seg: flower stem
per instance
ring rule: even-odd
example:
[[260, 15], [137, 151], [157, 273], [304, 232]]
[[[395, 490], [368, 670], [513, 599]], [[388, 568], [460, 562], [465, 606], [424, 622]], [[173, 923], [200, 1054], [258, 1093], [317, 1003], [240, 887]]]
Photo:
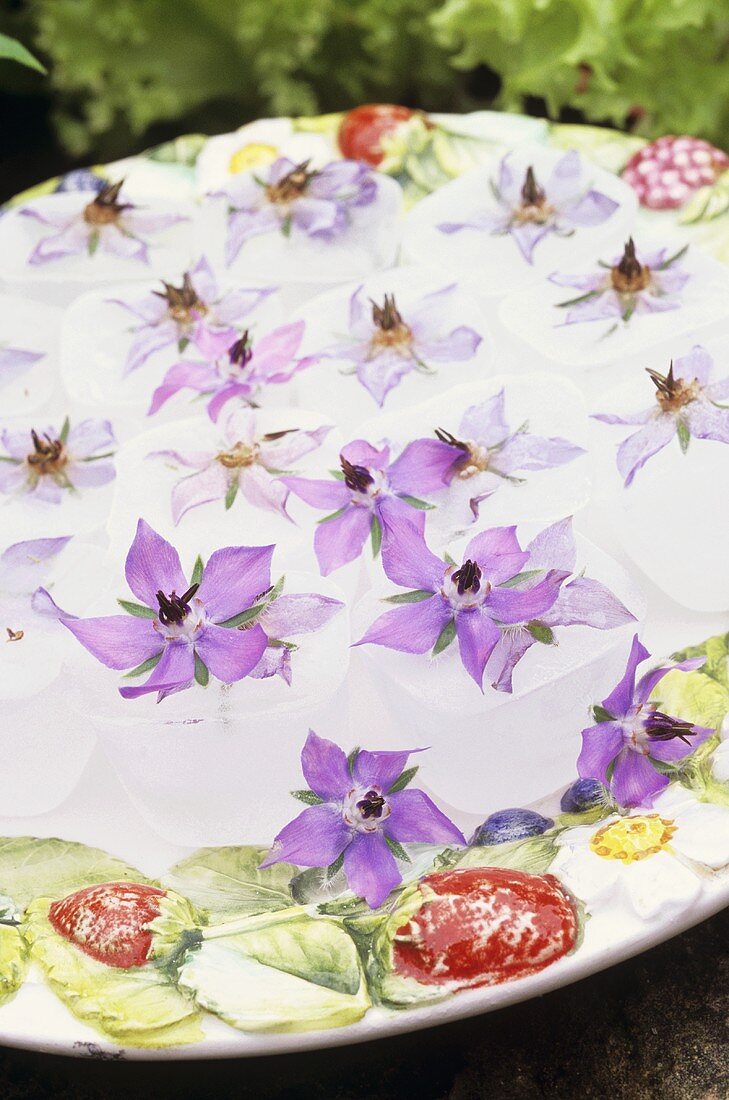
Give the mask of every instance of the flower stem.
[[227, 922], [201, 929], [202, 940], [210, 940], [258, 930], [298, 919], [303, 916], [315, 917], [315, 907], [307, 905], [296, 905], [272, 912], [266, 912], [251, 916], [246, 916]]

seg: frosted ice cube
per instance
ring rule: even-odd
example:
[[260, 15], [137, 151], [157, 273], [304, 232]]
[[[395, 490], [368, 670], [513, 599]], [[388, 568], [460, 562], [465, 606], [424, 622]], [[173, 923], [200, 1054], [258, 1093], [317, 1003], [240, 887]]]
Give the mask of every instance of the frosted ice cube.
[[17, 415], [35, 411], [49, 401], [57, 384], [59, 334], [62, 315], [60, 310], [11, 295], [0, 295], [0, 405], [3, 415]]
[[[255, 842], [266, 843], [297, 811], [289, 792], [302, 786], [299, 758], [309, 727], [349, 748], [347, 676], [350, 634], [346, 607], [317, 632], [291, 637], [299, 647], [291, 656], [292, 682], [290, 687], [278, 676], [262, 680], [248, 678], [227, 687], [211, 678], [208, 688], [193, 687], [157, 703], [154, 695], [126, 701], [118, 695], [119, 675], [101, 667], [87, 656], [87, 705], [105, 751], [136, 807], [159, 835], [174, 842], [191, 845]], [[338, 586], [312, 575], [290, 572], [286, 578], [285, 593], [316, 592], [342, 600]]]
[[3, 815], [20, 816], [40, 814], [55, 808], [71, 794], [82, 774], [97, 739], [86, 713], [77, 669], [78, 647], [63, 626], [30, 599], [34, 586], [46, 586], [61, 607], [72, 606], [81, 611], [99, 594], [105, 579], [101, 550], [73, 538], [57, 555], [11, 575], [0, 570], [0, 701], [3, 711], [3, 773], [7, 787], [3, 800]]
[[[62, 328], [60, 359], [63, 382], [71, 396], [82, 405], [107, 413], [118, 410], [119, 437], [123, 440], [143, 428], [197, 414], [206, 417], [205, 404], [190, 391], [181, 392], [147, 421], [147, 415], [152, 395], [170, 366], [181, 360], [200, 361], [204, 357], [190, 344], [181, 355], [176, 345], [168, 345], [155, 352], [142, 366], [130, 372], [125, 369], [137, 322], [132, 315], [114, 300], [136, 301], [143, 295], [160, 289], [160, 280], [151, 280], [146, 284], [117, 284], [90, 292], [77, 299], [67, 310]], [[283, 317], [279, 296], [274, 292], [263, 299], [245, 319], [255, 339], [278, 325]], [[220, 287], [222, 294], [234, 288], [227, 282]], [[175, 273], [174, 282], [179, 285], [181, 268]], [[246, 280], [244, 286], [254, 288], [260, 285]]]
[[[69, 417], [69, 433], [61, 451], [61, 463], [56, 474], [51, 470], [36, 474], [45, 464], [37, 462], [39, 448], [59, 446], [68, 407], [55, 402], [52, 411], [32, 420], [26, 417], [0, 421], [0, 529], [8, 540], [14, 541], [71, 534], [86, 535], [99, 529], [105, 522], [111, 505], [114, 475], [113, 456], [116, 446], [111, 422], [95, 418]], [[38, 476], [37, 488], [30, 491], [34, 476]], [[98, 446], [93, 447], [90, 440], [99, 440]], [[33, 431], [39, 440], [34, 442]]]
[[[225, 494], [212, 492], [209, 501], [184, 512], [176, 523], [171, 501], [174, 488], [185, 478], [202, 477], [210, 485], [210, 476], [226, 471], [214, 456], [230, 452], [230, 440], [226, 440], [224, 416], [217, 424], [204, 417], [156, 427], [130, 440], [117, 455], [117, 485], [108, 526], [111, 542], [125, 551], [132, 541], [140, 514], [146, 517], [154, 528], [175, 545], [183, 558], [200, 554], [205, 558], [220, 546], [276, 544], [279, 566], [319, 572], [312, 546], [316, 515], [292, 494], [286, 505], [290, 518], [252, 503], [241, 488], [227, 510]], [[256, 436], [294, 429], [313, 431], [331, 425], [324, 416], [295, 408], [254, 410], [252, 414]], [[294, 460], [286, 471], [309, 477], [327, 476], [327, 469], [338, 466], [341, 437], [335, 428], [324, 437], [320, 446]], [[186, 466], [169, 451], [184, 457], [200, 455], [198, 466]], [[258, 488], [258, 478], [271, 477], [259, 466], [251, 467]], [[204, 465], [209, 474], [198, 474]]]
[[[649, 350], [660, 348], [670, 353], [670, 344], [682, 335], [725, 326], [729, 310], [729, 274], [725, 265], [691, 247], [679, 264], [691, 277], [678, 295], [681, 304], [677, 309], [653, 313], [633, 313], [628, 322], [617, 325], [611, 320], [564, 324], [565, 310], [557, 308], [557, 304], [575, 298], [580, 293], [546, 281], [508, 297], [501, 305], [499, 315], [501, 322], [521, 346], [523, 359], [533, 367], [540, 365], [571, 373], [591, 393], [595, 394], [637, 372]], [[666, 248], [673, 252], [675, 243], [663, 239], [652, 243], [641, 238], [638, 245], [650, 251]], [[602, 258], [610, 261], [622, 249], [622, 242], [613, 237], [611, 247], [602, 250]], [[558, 270], [571, 274], [579, 273], [584, 269], [570, 261]], [[584, 267], [585, 273], [593, 272], [599, 254], [595, 253]]]
[[[623, 671], [632, 636], [645, 612], [645, 599], [622, 568], [599, 549], [578, 536], [578, 571], [585, 568], [588, 576], [604, 583], [639, 620], [607, 631], [580, 626], [554, 628], [557, 646], [534, 644], [515, 668], [512, 695], [486, 687], [483, 694], [462, 666], [456, 641], [435, 658], [402, 653], [372, 644], [360, 649], [386, 702], [408, 742], [431, 746], [421, 763], [423, 781], [441, 798], [464, 812], [484, 814], [509, 805], [525, 805], [573, 779], [582, 729], [590, 721], [589, 706], [609, 691]], [[359, 603], [353, 614], [353, 635], [357, 639], [387, 606], [377, 598], [398, 590], [384, 581]], [[522, 546], [535, 531], [528, 527], [518, 530]], [[458, 560], [457, 546], [451, 551]]]
[[[487, 469], [467, 477], [455, 477], [448, 488], [424, 496], [436, 507], [426, 513], [426, 539], [434, 549], [449, 543], [463, 531], [534, 520], [547, 522], [576, 512], [588, 502], [591, 488], [591, 460], [587, 451], [588, 431], [585, 404], [578, 390], [566, 380], [545, 373], [520, 376], [495, 375], [487, 381], [453, 387], [444, 394], [400, 412], [385, 413], [362, 424], [357, 433], [370, 442], [388, 441], [393, 447], [393, 459], [411, 440], [434, 437], [435, 428], [445, 429], [461, 441], [475, 438], [469, 429], [477, 423], [485, 425], [486, 413], [471, 424], [462, 424], [465, 412], [497, 397], [503, 390], [505, 417], [511, 435], [527, 424], [529, 435], [566, 440], [585, 452], [562, 465], [540, 470], [521, 467], [512, 474], [519, 482], [495, 475]], [[492, 494], [471, 507], [471, 502], [488, 493]], [[498, 467], [498, 450], [492, 462]], [[459, 454], [454, 447], [454, 462]]]
[[[40, 241], [60, 233], [58, 226], [82, 217], [85, 206], [94, 198], [96, 193], [75, 191], [41, 196], [11, 208], [0, 221], [0, 249], [4, 257], [3, 278], [8, 288], [55, 305], [66, 305], [76, 296], [101, 283], [113, 283], [125, 278], [147, 280], [151, 274], [171, 279], [187, 267], [195, 253], [198, 239], [197, 207], [190, 202], [151, 197], [138, 203], [140, 217], [167, 214], [177, 215], [184, 219], [160, 231], [148, 232], [140, 224], [139, 235], [148, 245], [148, 262], [109, 254], [100, 247], [91, 255], [88, 248], [44, 263], [29, 263], [30, 257]], [[40, 218], [52, 219], [56, 226], [44, 223]], [[31, 211], [34, 216], [24, 215], [23, 210]]]
[[[429, 342], [446, 338], [457, 329], [468, 329], [482, 338], [472, 353], [470, 332], [449, 342], [454, 352], [441, 351], [419, 368], [411, 356], [398, 357], [397, 364], [402, 364], [402, 376], [383, 398], [387, 411], [408, 408], [415, 403], [444, 392], [458, 382], [476, 383], [489, 374], [493, 364], [493, 342], [481, 308], [474, 298], [433, 268], [394, 268], [369, 278], [362, 285], [356, 300], [363, 305], [362, 337], [351, 336], [350, 308], [359, 285], [353, 284], [333, 290], [312, 301], [297, 314], [307, 322], [302, 354], [315, 356], [338, 347], [362, 348], [360, 355], [365, 356], [368, 339], [377, 329], [369, 322], [373, 303], [382, 307], [386, 293], [394, 296], [396, 306], [405, 324], [411, 319], [416, 336], [415, 351], [424, 355]], [[320, 363], [301, 372], [294, 381], [298, 403], [307, 408], [319, 409], [338, 423], [344, 433], [353, 432], [361, 422], [379, 412], [380, 403], [354, 374], [355, 362], [343, 354], [339, 357], [323, 358]], [[452, 286], [452, 292], [436, 298], [436, 293]], [[377, 392], [377, 380], [370, 383]]]
[[[598, 253], [605, 243], [627, 231], [636, 213], [637, 199], [633, 190], [614, 175], [596, 166], [580, 155], [584, 191], [596, 190], [619, 204], [614, 213], [599, 225], [578, 228], [570, 235], [547, 234], [536, 246], [530, 263], [525, 259], [510, 234], [496, 235], [489, 230], [465, 229], [450, 233], [440, 230], [439, 225], [468, 222], [483, 212], [498, 214], [501, 209], [492, 192], [492, 184], [498, 179], [501, 157], [494, 156], [490, 162], [465, 174], [421, 201], [407, 214], [403, 229], [403, 256], [408, 261], [435, 264], [459, 278], [467, 277], [482, 295], [498, 297], [539, 280], [556, 268], [563, 270], [573, 265], [576, 259]], [[543, 185], [556, 165], [565, 155], [565, 151], [538, 145], [522, 145], [508, 155], [514, 178], [523, 178], [529, 166], [533, 167], [537, 182]]]
[[[399, 244], [399, 222], [402, 206], [402, 192], [398, 183], [386, 176], [376, 174], [377, 196], [374, 202], [365, 206], [348, 208], [348, 222], [346, 230], [331, 239], [309, 236], [293, 228], [287, 236], [276, 228], [248, 239], [228, 268], [231, 278], [237, 280], [253, 278], [274, 282], [279, 285], [298, 284], [331, 285], [341, 281], [367, 277], [375, 270], [389, 266], [395, 261]], [[203, 205], [203, 214], [208, 220], [210, 234], [208, 251], [221, 265], [227, 233], [227, 215], [229, 199], [223, 197], [208, 199]]]
[[[720, 441], [690, 437], [686, 453], [682, 451], [677, 433], [638, 470], [627, 489], [616, 465], [617, 450], [622, 441], [641, 430], [642, 425], [607, 425], [593, 420], [596, 458], [599, 463], [600, 506], [625, 553], [651, 581], [679, 604], [700, 611], [710, 612], [729, 608], [729, 576], [726, 565], [729, 555], [729, 532], [723, 503], [729, 496], [729, 445]], [[603, 395], [594, 404], [594, 411], [625, 416], [658, 407], [653, 383], [642, 370], [629, 381]], [[729, 337], [701, 338], [701, 344], [714, 359], [708, 385], [729, 377]], [[694, 342], [689, 336], [672, 342], [670, 358], [652, 352], [644, 358], [643, 365], [666, 375], [670, 362], [688, 354]]]

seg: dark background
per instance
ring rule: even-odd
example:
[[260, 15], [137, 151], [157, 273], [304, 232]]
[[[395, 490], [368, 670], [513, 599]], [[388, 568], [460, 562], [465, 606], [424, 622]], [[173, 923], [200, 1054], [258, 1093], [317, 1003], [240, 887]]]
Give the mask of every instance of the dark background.
[[363, 1045], [273, 1058], [218, 1062], [140, 1064], [68, 1059], [0, 1049], [1, 1100], [95, 1100], [104, 1098], [150, 1100], [242, 1097], [246, 1100], [570, 1100], [725, 1100], [729, 1095], [728, 961], [729, 909], [713, 919], [635, 959], [544, 997], [499, 1012], [442, 1027]]
[[[729, 1096], [729, 910], [698, 927], [636, 959], [541, 999], [463, 1022], [361, 1046], [266, 1059], [214, 1062], [132, 1064], [68, 1059], [0, 1048], [0, 1100], [90, 1100], [98, 1098], [191, 1098], [239, 1096], [253, 1100], [467, 1100], [577, 1100], [594, 1097], [631, 1100], [726, 1100]], [[2, 100], [2, 151], [0, 155], [0, 202], [27, 187], [78, 165], [55, 141], [45, 99], [6, 94]], [[160, 126], [127, 150], [131, 153], [178, 135], [180, 125]], [[484, 92], [492, 92], [493, 75], [483, 72]], [[543, 114], [542, 103], [530, 103], [532, 113]]]

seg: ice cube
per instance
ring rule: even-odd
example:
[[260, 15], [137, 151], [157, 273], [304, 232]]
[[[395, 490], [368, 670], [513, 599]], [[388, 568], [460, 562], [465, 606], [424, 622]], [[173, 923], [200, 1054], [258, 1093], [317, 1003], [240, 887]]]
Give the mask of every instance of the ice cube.
[[58, 346], [62, 312], [54, 307], [35, 303], [23, 297], [3, 294], [0, 298], [0, 405], [4, 415], [20, 415], [37, 410], [49, 401], [58, 383]]
[[[0, 250], [4, 256], [3, 279], [7, 288], [53, 305], [64, 306], [80, 294], [101, 283], [113, 283], [125, 278], [145, 280], [152, 275], [171, 279], [187, 267], [195, 253], [198, 241], [197, 206], [191, 202], [149, 196], [138, 202], [139, 236], [148, 246], [148, 261], [111, 254], [100, 244], [91, 253], [83, 235], [83, 210], [96, 197], [96, 193], [76, 191], [39, 196], [10, 209], [0, 221]], [[63, 226], [72, 222], [82, 227], [74, 238], [74, 252], [40, 263], [31, 263], [30, 258], [39, 243], [62, 232]], [[173, 215], [183, 219], [159, 231], [148, 230], [145, 225], [154, 215]]]
[[[487, 297], [498, 297], [540, 281], [554, 269], [567, 270], [577, 260], [598, 254], [605, 243], [627, 231], [636, 213], [637, 199], [633, 190], [614, 175], [592, 164], [580, 155], [581, 176], [580, 195], [593, 189], [617, 203], [617, 209], [599, 225], [577, 227], [572, 234], [549, 233], [536, 244], [531, 261], [527, 261], [510, 234], [467, 228], [452, 232], [442, 231], [441, 225], [466, 223], [485, 213], [498, 217], [509, 210], [498, 202], [492, 190], [498, 184], [501, 160], [498, 156], [441, 188], [415, 205], [406, 217], [403, 229], [403, 256], [408, 262], [437, 264], [443, 273], [450, 272], [460, 278], [466, 275], [477, 291]], [[549, 187], [550, 176], [556, 166], [566, 155], [565, 151], [538, 145], [524, 145], [512, 150], [507, 159], [515, 180], [522, 180], [531, 165], [539, 185]]]
[[[364, 283], [337, 288], [313, 300], [297, 314], [307, 322], [302, 354], [315, 356], [328, 351], [330, 356], [295, 376], [296, 399], [303, 407], [317, 409], [336, 420], [344, 433], [354, 432], [362, 421], [376, 415], [382, 404], [388, 410], [401, 410], [448, 390], [453, 384], [480, 381], [493, 369], [493, 342], [482, 310], [474, 298], [436, 269], [397, 268], [368, 278]], [[392, 295], [404, 326], [411, 327], [415, 340], [410, 345], [405, 328], [402, 354], [393, 357], [392, 386], [385, 380], [382, 365], [389, 350], [388, 339], [396, 338], [396, 330], [382, 329], [372, 321], [373, 307], [384, 308], [386, 295]], [[352, 349], [352, 354], [332, 355], [335, 348]], [[359, 321], [352, 325], [352, 313], [356, 308]], [[356, 372], [358, 360], [362, 362], [358, 372], [366, 382], [365, 386]]]
[[[254, 504], [240, 487], [227, 509], [225, 490], [212, 492], [209, 501], [184, 512], [177, 523], [171, 497], [176, 486], [206, 470], [202, 477], [209, 486], [211, 477], [226, 472], [215, 456], [229, 454], [229, 461], [235, 461], [228, 424], [235, 425], [235, 417], [226, 422], [223, 415], [217, 424], [204, 417], [155, 427], [129, 441], [117, 455], [117, 485], [108, 527], [112, 543], [125, 553], [134, 536], [139, 516], [143, 515], [159, 533], [175, 545], [183, 558], [206, 557], [220, 546], [277, 544], [277, 560], [281, 567], [319, 571], [313, 551], [313, 532], [318, 515], [291, 494], [286, 505], [288, 516]], [[256, 438], [294, 429], [312, 432], [330, 427], [319, 446], [288, 464], [285, 472], [308, 477], [325, 477], [329, 468], [338, 467], [341, 436], [322, 415], [295, 408], [254, 410], [244, 419], [252, 421]], [[275, 483], [279, 479], [258, 465], [251, 466], [256, 492], [260, 492], [260, 478]], [[197, 465], [186, 466], [179, 458], [194, 459], [199, 456]], [[246, 471], [240, 471], [244, 486]]]
[[[604, 583], [638, 620], [606, 631], [581, 626], [555, 627], [556, 645], [534, 644], [514, 671], [512, 695], [486, 686], [483, 694], [462, 666], [456, 641], [436, 657], [403, 653], [371, 644], [360, 647], [374, 680], [407, 742], [430, 747], [421, 762], [422, 778], [436, 795], [463, 812], [485, 814], [508, 805], [525, 805], [573, 779], [582, 730], [590, 721], [589, 706], [604, 697], [622, 673], [632, 636], [645, 612], [645, 599], [621, 567], [588, 541], [578, 537], [577, 571], [585, 568], [588, 576]], [[357, 639], [387, 606], [380, 598], [400, 590], [384, 581], [359, 603], [353, 615], [353, 635]], [[523, 546], [534, 531], [528, 527], [518, 531]], [[450, 552], [460, 561], [457, 544]]]
[[[349, 618], [345, 607], [316, 633], [291, 636], [298, 648], [291, 654], [292, 681], [290, 687], [278, 676], [260, 680], [247, 678], [232, 685], [222, 685], [211, 677], [208, 687], [194, 686], [157, 703], [154, 695], [126, 701], [118, 695], [119, 675], [103, 668], [87, 657], [88, 708], [105, 752], [138, 810], [158, 834], [173, 842], [193, 846], [211, 844], [269, 842], [279, 829], [299, 811], [289, 791], [303, 787], [299, 758], [309, 727], [349, 748], [348, 689], [345, 680], [349, 663]], [[342, 600], [338, 586], [311, 574], [287, 573], [284, 593], [313, 592]]]
[[[190, 344], [180, 354], [179, 346], [173, 343], [160, 348], [135, 370], [127, 371], [127, 364], [135, 328], [142, 323], [117, 301], [137, 303], [161, 287], [160, 281], [151, 280], [145, 284], [119, 284], [92, 291], [77, 299], [67, 310], [62, 328], [60, 357], [63, 382], [72, 397], [84, 407], [119, 412], [120, 438], [125, 439], [146, 427], [194, 415], [206, 416], [205, 401], [189, 390], [181, 392], [147, 420], [152, 395], [170, 366], [182, 359], [191, 362], [204, 360], [204, 356]], [[278, 293], [266, 295], [244, 319], [254, 339], [275, 327], [284, 319]], [[254, 289], [262, 285], [246, 280], [244, 287]], [[222, 294], [233, 288], [229, 282], [220, 286]], [[180, 283], [182, 268], [175, 273], [175, 286]]]
[[[566, 309], [557, 308], [558, 303], [578, 297], [581, 292], [545, 281], [526, 290], [511, 295], [501, 304], [499, 316], [503, 325], [512, 335], [512, 348], [518, 351], [521, 362], [569, 373], [592, 398], [639, 371], [647, 354], [655, 351], [668, 354], [675, 340], [689, 333], [697, 336], [725, 329], [729, 312], [729, 273], [724, 265], [691, 246], [679, 265], [691, 277], [676, 295], [679, 308], [650, 313], [635, 311], [625, 324], [620, 318], [565, 324]], [[571, 274], [595, 271], [598, 257], [610, 262], [622, 247], [622, 242], [613, 237], [611, 246], [604, 249], [601, 258], [597, 253], [583, 267], [570, 261], [558, 269]], [[641, 238], [638, 244], [648, 252], [664, 247], [672, 254], [681, 242], [661, 239], [652, 243]]]
[[[587, 450], [588, 426], [584, 401], [577, 388], [565, 379], [542, 373], [523, 376], [494, 375], [486, 381], [453, 387], [444, 394], [402, 411], [382, 414], [360, 425], [359, 434], [372, 443], [386, 440], [393, 446], [392, 459], [413, 439], [434, 438], [435, 428], [443, 429], [462, 441], [481, 442], [486, 434], [490, 444], [500, 444], [514, 432], [518, 441], [533, 436], [561, 441], [552, 448], [538, 441], [524, 455], [523, 465], [512, 468], [504, 455], [505, 477], [492, 472], [499, 467], [499, 446], [493, 450], [484, 471], [454, 477], [447, 488], [423, 496], [436, 507], [426, 512], [426, 539], [435, 548], [449, 544], [463, 531], [534, 520], [547, 522], [576, 512], [588, 502], [591, 488], [591, 461]], [[569, 461], [549, 467], [549, 454], [569, 456], [569, 443], [575, 448]], [[499, 428], [501, 414], [509, 430]], [[454, 462], [460, 457], [457, 447], [453, 447]], [[464, 418], [467, 411], [483, 409]], [[503, 391], [503, 410], [498, 398]], [[538, 469], [543, 460], [548, 468]]]

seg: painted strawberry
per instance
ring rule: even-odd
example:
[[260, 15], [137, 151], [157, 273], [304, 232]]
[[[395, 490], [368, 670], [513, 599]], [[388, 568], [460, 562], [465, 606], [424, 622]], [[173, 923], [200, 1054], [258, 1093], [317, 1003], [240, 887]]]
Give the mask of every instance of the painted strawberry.
[[557, 879], [551, 875], [537, 875], [499, 867], [481, 867], [439, 872], [425, 876], [414, 889], [420, 898], [401, 899], [408, 918], [395, 930], [391, 942], [391, 968], [400, 979], [413, 980], [421, 986], [447, 986], [448, 991], [496, 984], [537, 973], [574, 949], [577, 942], [579, 924], [575, 906]]
[[342, 155], [349, 159], [363, 161], [375, 167], [379, 166], [386, 155], [381, 140], [390, 135], [400, 126], [421, 113], [406, 107], [389, 104], [372, 104], [358, 107], [346, 113], [340, 125], [338, 136], [338, 142]]
[[729, 155], [704, 140], [688, 136], [678, 136], [667, 135], [647, 144], [632, 156], [623, 170], [621, 177], [635, 189], [642, 205], [655, 210], [673, 209], [683, 206], [695, 191], [702, 187], [714, 184], [719, 175], [729, 167]]
[[128, 882], [110, 882], [82, 889], [50, 905], [48, 918], [53, 929], [62, 937], [96, 960], [112, 967], [127, 969], [144, 965], [151, 958], [153, 935], [150, 925], [161, 914], [161, 903], [167, 896], [167, 892], [151, 886]]

